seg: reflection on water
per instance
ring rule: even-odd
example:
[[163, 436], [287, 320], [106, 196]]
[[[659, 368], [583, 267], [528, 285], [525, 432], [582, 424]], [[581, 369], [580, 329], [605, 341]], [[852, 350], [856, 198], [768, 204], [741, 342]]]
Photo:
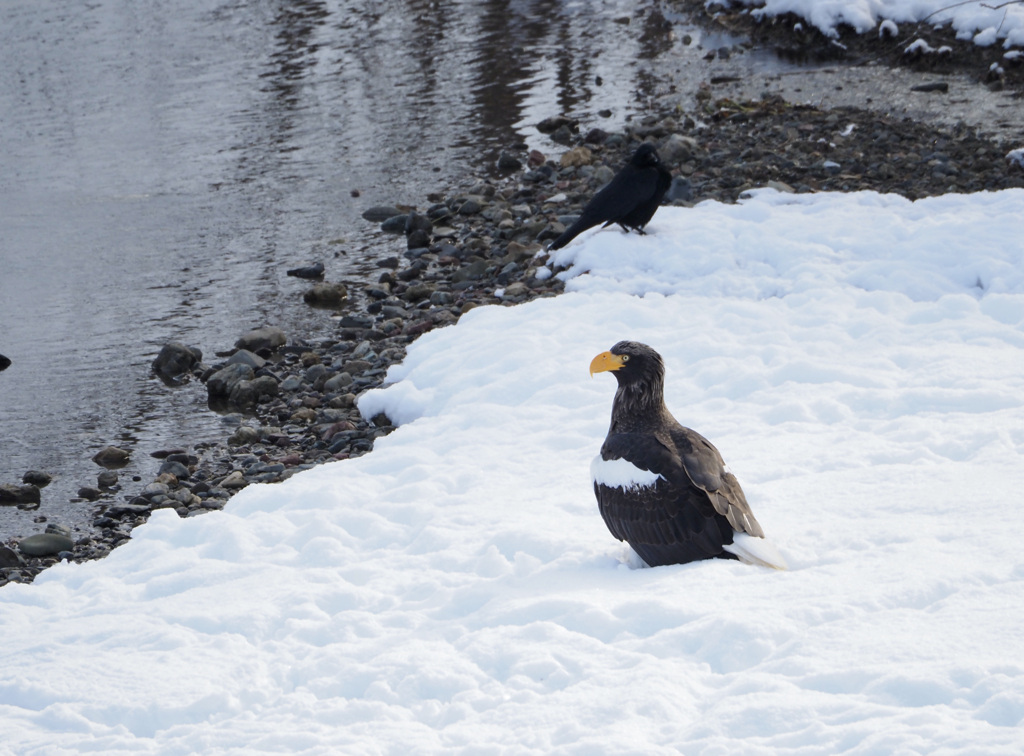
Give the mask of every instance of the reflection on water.
[[330, 334], [329, 315], [301, 305], [302, 282], [284, 276], [285, 269], [320, 258], [330, 280], [354, 277], [378, 254], [393, 254], [395, 246], [358, 217], [364, 207], [383, 202], [416, 203], [457, 176], [489, 170], [500, 151], [522, 143], [549, 149], [532, 124], [559, 112], [590, 118], [603, 109], [613, 111], [607, 125], [614, 128], [652, 93], [656, 60], [676, 45], [655, 1], [459, 0], [251, 2], [124, 0], [88, 4], [8, 0], [0, 6], [0, 308], [0, 350], [15, 362], [0, 377], [0, 483], [17, 483], [28, 468], [56, 474], [37, 513], [0, 510], [0, 537], [39, 531], [35, 516], [79, 526], [91, 520], [89, 504], [67, 504], [81, 485], [95, 485], [96, 466], [88, 459], [101, 447], [114, 443], [134, 451], [121, 481], [154, 476], [157, 464], [149, 452], [225, 436], [220, 418], [206, 409], [202, 385], [170, 389], [149, 374], [149, 363], [166, 340], [180, 340], [213, 355], [250, 327], [273, 323], [294, 336]]

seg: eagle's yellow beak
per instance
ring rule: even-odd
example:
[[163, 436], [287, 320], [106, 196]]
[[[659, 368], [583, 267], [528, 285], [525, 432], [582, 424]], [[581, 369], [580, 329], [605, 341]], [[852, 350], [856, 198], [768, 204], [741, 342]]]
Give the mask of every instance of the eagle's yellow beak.
[[592, 361], [590, 365], [590, 372], [591, 376], [600, 372], [615, 371], [620, 369], [624, 366], [624, 361], [620, 355], [616, 355], [609, 351], [606, 351], [596, 356]]

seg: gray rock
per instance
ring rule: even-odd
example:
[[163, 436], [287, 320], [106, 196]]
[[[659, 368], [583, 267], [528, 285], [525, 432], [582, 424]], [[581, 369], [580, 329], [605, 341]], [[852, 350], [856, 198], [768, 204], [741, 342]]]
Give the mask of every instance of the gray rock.
[[118, 467], [127, 464], [130, 457], [130, 451], [118, 447], [108, 446], [103, 449], [92, 457], [92, 461], [99, 465], [106, 467]]
[[670, 186], [665, 196], [665, 201], [669, 202], [678, 201], [682, 201], [687, 202], [692, 200], [694, 195], [691, 183], [688, 178], [678, 176], [673, 178]]
[[369, 360], [355, 359], [345, 361], [344, 370], [352, 375], [361, 374], [371, 369], [372, 364]]
[[0, 545], [0, 568], [8, 569], [24, 567], [26, 563], [20, 554], [9, 547]]
[[515, 242], [510, 242], [507, 247], [505, 256], [501, 261], [505, 263], [513, 262], [518, 263], [523, 263], [533, 258], [543, 248], [538, 244], [534, 244], [526, 245]]
[[181, 488], [168, 494], [170, 501], [180, 504], [190, 505], [199, 503], [199, 497], [195, 496], [192, 492], [185, 488]]
[[409, 286], [402, 295], [402, 298], [410, 302], [414, 302], [429, 298], [436, 288], [433, 284], [421, 283], [417, 283]]
[[227, 359], [226, 364], [231, 365], [241, 364], [242, 365], [247, 365], [254, 370], [258, 370], [266, 365], [266, 360], [250, 351], [246, 349], [239, 349]]
[[550, 134], [564, 127], [572, 129], [578, 129], [579, 120], [560, 115], [546, 118], [536, 125], [536, 128], [542, 133]]
[[251, 351], [258, 351], [264, 349], [274, 350], [286, 344], [287, 338], [281, 329], [274, 327], [265, 327], [246, 332], [235, 343], [235, 349], [247, 349]]
[[[136, 499], [131, 503], [118, 504], [110, 507], [106, 510], [105, 515], [112, 518], [120, 518], [128, 516], [134, 517], [148, 514], [152, 508], [149, 503], [142, 499]], [[154, 496], [154, 502], [159, 497]]]
[[56, 523], [49, 523], [44, 530], [45, 533], [54, 533], [65, 536], [70, 538], [72, 533], [71, 528], [67, 526]]
[[389, 218], [382, 222], [380, 227], [383, 232], [396, 234], [405, 234], [405, 229], [408, 222], [408, 215], [404, 214], [400, 214]]
[[22, 483], [34, 485], [40, 488], [44, 487], [50, 483], [52, 479], [51, 475], [45, 472], [36, 470], [29, 470], [22, 476]]
[[230, 404], [240, 408], [247, 408], [257, 404], [262, 396], [275, 396], [278, 392], [278, 383], [272, 376], [261, 376], [250, 380], [243, 380], [236, 383], [232, 388], [228, 398]]
[[245, 446], [257, 442], [261, 436], [257, 429], [247, 426], [240, 426], [229, 438], [227, 442], [229, 446]]
[[103, 493], [97, 488], [88, 486], [84, 486], [78, 489], [77, 494], [78, 497], [91, 501], [96, 501]]
[[366, 210], [362, 213], [362, 218], [370, 222], [382, 222], [390, 218], [400, 215], [402, 212], [399, 208], [392, 206], [379, 205], [371, 207]]
[[104, 470], [97, 475], [97, 483], [102, 488], [110, 488], [114, 486], [118, 483], [119, 477], [117, 473], [111, 470]]
[[326, 393], [337, 393], [352, 384], [354, 379], [350, 373], [346, 372], [341, 372], [328, 380], [324, 383], [323, 390]]
[[431, 233], [418, 229], [408, 234], [407, 241], [407, 247], [411, 256], [418, 257], [427, 252], [431, 239]]
[[243, 364], [228, 365], [214, 373], [207, 381], [207, 390], [211, 398], [225, 398], [229, 396], [236, 385], [242, 381], [250, 380], [255, 376], [252, 367]]
[[505, 299], [514, 299], [526, 296], [529, 292], [528, 287], [522, 282], [513, 282], [505, 288], [502, 298]]
[[172, 460], [165, 460], [159, 469], [159, 474], [162, 475], [166, 473], [172, 474], [180, 480], [187, 480], [190, 476], [189, 468], [180, 462]]
[[474, 215], [480, 213], [483, 208], [482, 204], [477, 200], [473, 198], [469, 198], [461, 204], [458, 210], [458, 214], [463, 215]]
[[291, 269], [286, 271], [286, 275], [306, 279], [314, 279], [322, 277], [325, 271], [325, 265], [321, 262], [317, 262], [307, 266]]
[[372, 317], [353, 315], [345, 315], [340, 320], [339, 325], [343, 328], [347, 328], [368, 329], [373, 327], [374, 321]]
[[219, 483], [220, 487], [230, 490], [235, 490], [243, 488], [248, 485], [248, 482], [241, 471], [235, 470], [227, 476]]
[[420, 214], [412, 211], [407, 217], [404, 232], [409, 235], [417, 231], [425, 232], [429, 236], [433, 228], [433, 224], [429, 217]]
[[458, 269], [452, 276], [452, 280], [457, 282], [478, 280], [483, 277], [488, 267], [487, 261], [482, 260], [478, 260]]
[[319, 380], [328, 374], [328, 368], [322, 364], [315, 364], [308, 368], [305, 373], [305, 381], [310, 384], [314, 384]]
[[512, 213], [505, 207], [497, 205], [493, 205], [484, 209], [481, 214], [485, 219], [493, 223], [499, 223], [503, 220], [512, 219]]
[[171, 489], [167, 484], [158, 482], [153, 482], [144, 487], [140, 493], [140, 496], [149, 499], [161, 495], [165, 496], [170, 493]]
[[663, 162], [670, 164], [674, 164], [688, 161], [699, 148], [697, 141], [693, 138], [674, 133], [669, 136], [662, 145], [657, 148], [659, 156]]
[[20, 552], [27, 556], [52, 556], [64, 551], [71, 551], [74, 546], [72, 539], [64, 535], [53, 533], [44, 533], [30, 536], [20, 541], [18, 545]]
[[252, 389], [258, 397], [269, 396], [277, 396], [279, 383], [273, 376], [267, 375], [263, 375], [257, 377], [250, 382]]
[[501, 152], [498, 159], [497, 165], [500, 170], [507, 171], [515, 171], [521, 169], [522, 163], [519, 159], [507, 152]]
[[568, 145], [572, 142], [574, 130], [567, 126], [561, 126], [550, 135], [551, 140], [559, 144]]
[[304, 293], [303, 298], [306, 303], [314, 306], [333, 307], [340, 305], [347, 300], [347, 289], [345, 285], [341, 283], [320, 283], [314, 285], [312, 288]]
[[202, 352], [197, 348], [187, 346], [178, 342], [170, 342], [162, 347], [152, 364], [153, 371], [166, 378], [174, 379], [189, 373], [192, 369], [202, 361]]

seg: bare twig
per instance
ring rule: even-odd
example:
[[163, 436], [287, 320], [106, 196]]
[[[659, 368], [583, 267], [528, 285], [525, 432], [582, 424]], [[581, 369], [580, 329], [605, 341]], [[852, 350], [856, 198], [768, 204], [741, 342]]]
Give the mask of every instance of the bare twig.
[[[961, 6], [978, 3], [978, 0], [963, 0], [963, 1], [938, 9], [920, 19], [918, 23], [923, 23], [933, 16]], [[1012, 0], [1015, 2], [1018, 0]]]

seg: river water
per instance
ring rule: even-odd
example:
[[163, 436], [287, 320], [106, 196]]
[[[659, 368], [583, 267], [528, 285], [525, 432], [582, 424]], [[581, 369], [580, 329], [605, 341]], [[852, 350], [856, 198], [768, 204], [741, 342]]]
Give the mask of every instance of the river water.
[[594, 120], [603, 108], [614, 113], [601, 123], [613, 128], [642, 105], [652, 85], [651, 62], [676, 44], [660, 24], [644, 24], [653, 3], [621, 1], [335, 1], [105, 0], [81, 4], [7, 0], [0, 6], [0, 351], [14, 362], [0, 377], [0, 484], [18, 483], [29, 468], [55, 475], [36, 513], [0, 508], [0, 539], [39, 531], [38, 516], [77, 527], [91, 520], [91, 505], [69, 501], [101, 471], [89, 458], [107, 444], [130, 448], [134, 457], [120, 477], [151, 479], [159, 465], [149, 452], [227, 436], [220, 418], [207, 409], [201, 383], [171, 389], [152, 376], [149, 365], [162, 344], [177, 339], [212, 356], [253, 326], [276, 325], [295, 337], [330, 333], [329, 314], [301, 305], [302, 283], [285, 275], [286, 269], [321, 259], [329, 281], [357, 277], [370, 261], [402, 248], [359, 217], [364, 208], [382, 203], [424, 204], [426, 194], [494, 164], [500, 151], [527, 142], [545, 147], [532, 124], [563, 111]]
[[[14, 361], [0, 376], [0, 484], [19, 483], [25, 471], [36, 468], [55, 475], [36, 513], [0, 507], [0, 540], [40, 531], [39, 517], [84, 529], [92, 518], [92, 505], [72, 501], [79, 486], [94, 485], [99, 469], [89, 458], [106, 444], [129, 448], [134, 456], [120, 476], [150, 481], [159, 465], [150, 452], [227, 437], [221, 418], [207, 408], [201, 383], [170, 389], [150, 374], [150, 363], [162, 344], [174, 339], [202, 349], [209, 359], [253, 326], [274, 325], [299, 338], [330, 334], [330, 314], [301, 305], [304, 284], [284, 274], [287, 269], [321, 259], [330, 281], [374, 277], [373, 260], [402, 250], [359, 216], [373, 203], [424, 205], [426, 194], [491, 170], [500, 151], [524, 146], [555, 151], [533, 125], [561, 112], [612, 131], [655, 98], [691, 91], [716, 72], [739, 75], [754, 97], [772, 81], [801, 90], [792, 74], [810, 73], [757, 51], [709, 62], [706, 51], [735, 40], [703, 33], [653, 0], [182, 0], [97, 0], [85, 4], [8, 0], [0, 4], [0, 352]], [[837, 89], [826, 82], [820, 90], [834, 98]]]

